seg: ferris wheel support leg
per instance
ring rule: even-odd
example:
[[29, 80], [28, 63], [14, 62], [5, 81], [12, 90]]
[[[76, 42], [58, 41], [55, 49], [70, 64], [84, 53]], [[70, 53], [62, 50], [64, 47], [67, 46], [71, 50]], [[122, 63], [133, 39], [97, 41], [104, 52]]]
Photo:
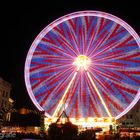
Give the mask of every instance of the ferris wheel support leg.
[[74, 75], [71, 80], [66, 89], [59, 103], [54, 112], [52, 116], [53, 117], [57, 116], [59, 111], [62, 106], [64, 102], [64, 100], [70, 87], [74, 80], [80, 68], [81, 67], [78, 67], [75, 73], [74, 74]]
[[98, 96], [101, 101], [101, 102], [103, 105], [109, 117], [113, 117], [112, 116], [107, 107], [99, 91], [91, 77], [88, 71], [86, 70], [88, 69], [85, 69], [87, 72], [88, 77], [90, 80]]

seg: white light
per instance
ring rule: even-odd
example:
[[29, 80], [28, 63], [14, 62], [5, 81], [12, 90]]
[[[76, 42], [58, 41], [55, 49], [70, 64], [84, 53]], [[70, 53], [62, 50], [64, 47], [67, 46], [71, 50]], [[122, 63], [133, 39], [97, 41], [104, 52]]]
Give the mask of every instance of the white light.
[[82, 67], [86, 69], [86, 71], [90, 63], [90, 61], [88, 57], [84, 55], [80, 55], [75, 59], [76, 60], [72, 63], [78, 67]]

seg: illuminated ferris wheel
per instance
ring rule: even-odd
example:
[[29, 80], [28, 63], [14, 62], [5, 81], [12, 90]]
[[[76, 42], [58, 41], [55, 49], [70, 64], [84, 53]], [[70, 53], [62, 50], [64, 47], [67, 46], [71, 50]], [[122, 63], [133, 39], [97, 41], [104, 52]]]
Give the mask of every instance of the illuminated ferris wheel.
[[25, 66], [25, 79], [26, 85], [29, 95], [33, 102], [40, 111], [44, 111], [48, 117], [54, 117], [59, 115], [64, 108], [67, 115], [71, 118], [103, 117], [114, 117], [117, 119], [127, 113], [136, 103], [140, 97], [140, 39], [136, 32], [125, 22], [119, 18], [110, 14], [98, 11], [80, 11], [63, 16], [53, 22], [44, 28], [35, 39], [31, 46], [27, 55]]

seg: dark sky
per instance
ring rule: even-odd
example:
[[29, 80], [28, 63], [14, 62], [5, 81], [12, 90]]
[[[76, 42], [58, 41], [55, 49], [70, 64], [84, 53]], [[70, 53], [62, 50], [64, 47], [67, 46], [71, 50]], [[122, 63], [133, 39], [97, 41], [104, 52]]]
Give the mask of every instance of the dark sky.
[[78, 11], [87, 10], [95, 10], [107, 12], [116, 16], [124, 20], [140, 35], [140, 11], [138, 1], [134, 0], [94, 0], [60, 0], [56, 1], [50, 0], [45, 1], [41, 0], [33, 3], [24, 2], [26, 1], [21, 2], [21, 1], [13, 3], [13, 2], [10, 3], [6, 1], [5, 3], [1, 4], [1, 8], [3, 8], [1, 11], [1, 33], [0, 58], [0, 77], [10, 82], [12, 85], [11, 97], [15, 100], [15, 107], [17, 108], [22, 107], [35, 108], [35, 107], [29, 97], [25, 86], [24, 77], [24, 66], [27, 53], [32, 43], [35, 38], [40, 32], [45, 27], [56, 19], [69, 13]]

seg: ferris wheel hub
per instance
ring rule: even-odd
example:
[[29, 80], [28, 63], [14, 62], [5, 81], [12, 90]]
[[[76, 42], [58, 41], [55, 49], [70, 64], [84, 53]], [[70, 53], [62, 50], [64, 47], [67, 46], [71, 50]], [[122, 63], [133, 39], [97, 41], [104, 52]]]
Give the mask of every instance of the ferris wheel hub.
[[76, 66], [81, 68], [82, 67], [86, 69], [87, 69], [90, 64], [91, 61], [90, 60], [86, 55], [79, 55], [75, 60], [73, 64], [76, 65]]

